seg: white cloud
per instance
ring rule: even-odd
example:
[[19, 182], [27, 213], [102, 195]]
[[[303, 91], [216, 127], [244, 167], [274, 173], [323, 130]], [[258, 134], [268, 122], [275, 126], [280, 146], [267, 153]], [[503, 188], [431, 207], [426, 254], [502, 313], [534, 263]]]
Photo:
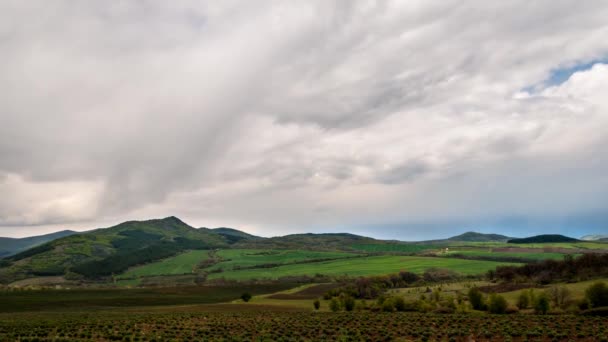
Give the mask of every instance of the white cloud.
[[167, 4], [162, 2], [106, 4], [7, 1], [0, 4], [0, 172], [9, 176], [1, 179], [0, 222], [8, 234], [16, 234], [19, 225], [81, 222], [89, 227], [111, 220], [177, 214], [198, 225], [239, 225], [270, 233], [352, 225], [363, 222], [425, 222], [510, 216], [576, 215], [599, 208], [608, 191], [606, 158], [601, 149], [607, 137], [607, 65], [576, 73], [564, 84], [539, 88], [554, 70], [600, 59], [607, 55], [608, 7], [600, 1], [574, 5], [567, 1], [515, 2], [501, 3], [444, 1], [434, 5], [426, 2], [314, 1], [296, 4], [276, 1]]

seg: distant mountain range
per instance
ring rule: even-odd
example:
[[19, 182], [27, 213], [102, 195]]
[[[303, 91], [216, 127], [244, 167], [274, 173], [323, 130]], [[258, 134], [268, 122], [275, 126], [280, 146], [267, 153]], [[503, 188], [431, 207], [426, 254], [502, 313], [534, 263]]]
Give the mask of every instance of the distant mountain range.
[[453, 241], [476, 242], [490, 242], [494, 241], [499, 242], [505, 242], [513, 238], [506, 236], [498, 234], [486, 234], [475, 232], [467, 232], [450, 238], [446, 240]]
[[20, 239], [0, 238], [0, 283], [37, 276], [59, 275], [92, 279], [106, 278], [121, 273], [131, 267], [156, 261], [191, 250], [209, 250], [225, 248], [254, 249], [281, 249], [331, 251], [354, 251], [353, 246], [371, 244], [411, 245], [430, 244], [449, 244], [455, 242], [503, 242], [520, 243], [573, 242], [578, 240], [560, 235], [543, 235], [522, 239], [515, 239], [504, 235], [468, 232], [442, 240], [411, 242], [380, 240], [348, 233], [304, 234], [297, 234], [268, 238], [257, 236], [232, 228], [195, 228], [172, 216], [167, 218], [142, 221], [128, 221], [109, 228], [102, 228], [84, 232], [63, 231], [51, 234]]
[[608, 235], [586, 235], [580, 238], [580, 239], [584, 241], [608, 241]]
[[562, 235], [556, 234], [546, 234], [542, 235], [539, 235], [526, 238], [519, 238], [508, 240], [508, 243], [514, 243], [518, 244], [529, 243], [551, 243], [572, 242], [576, 242], [580, 241], [580, 240]]
[[64, 230], [44, 235], [28, 237], [24, 238], [14, 238], [0, 237], [0, 258], [9, 256], [18, 253], [22, 251], [36, 246], [59, 238], [72, 235], [78, 233], [70, 230]]

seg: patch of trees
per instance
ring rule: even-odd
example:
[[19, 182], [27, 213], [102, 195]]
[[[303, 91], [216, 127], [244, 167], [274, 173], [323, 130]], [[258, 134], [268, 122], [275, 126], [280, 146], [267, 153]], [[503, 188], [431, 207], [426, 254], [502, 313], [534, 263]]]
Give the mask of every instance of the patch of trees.
[[539, 235], [526, 238], [511, 239], [506, 242], [511, 243], [520, 244], [533, 243], [548, 243], [571, 242], [578, 242], [579, 240], [569, 237], [557, 234], [547, 234], [543, 235]]
[[392, 274], [384, 276], [360, 277], [340, 287], [328, 291], [324, 296], [325, 299], [331, 299], [332, 297], [345, 296], [361, 299], [369, 299], [377, 297], [388, 289], [406, 287], [416, 282], [421, 279], [417, 274], [406, 271], [402, 271], [397, 274]]
[[125, 271], [130, 267], [148, 263], [173, 256], [188, 249], [205, 249], [210, 247], [202, 241], [194, 240], [183, 238], [177, 238], [173, 241], [161, 241], [145, 247], [134, 250], [130, 249], [120, 251], [115, 254], [100, 260], [89, 261], [75, 266], [71, 269], [74, 272], [83, 275], [88, 278], [98, 278], [121, 273]]
[[327, 292], [324, 296], [325, 300], [340, 296], [349, 296], [358, 299], [372, 299], [377, 298], [383, 294], [387, 289], [402, 288], [408, 287], [421, 282], [437, 282], [454, 280], [460, 278], [459, 274], [451, 270], [436, 268], [432, 268], [425, 271], [422, 276], [408, 271], [402, 271], [396, 274], [392, 274], [384, 276], [360, 277], [349, 281], [348, 283]]
[[111, 241], [112, 246], [117, 249], [122, 250], [132, 250], [141, 248], [144, 245], [148, 245], [159, 241], [162, 237], [161, 235], [149, 233], [141, 230], [126, 230], [117, 234], [124, 237], [116, 239]]
[[8, 260], [13, 261], [18, 261], [29, 257], [49, 251], [53, 249], [54, 247], [52, 244], [48, 243], [45, 244], [37, 246], [16, 254], [10, 257], [4, 259]]
[[608, 254], [591, 253], [584, 254], [576, 258], [570, 255], [566, 255], [563, 260], [547, 260], [526, 264], [522, 266], [498, 266], [492, 276], [497, 279], [509, 282], [514, 281], [518, 282], [533, 281], [543, 284], [547, 284], [558, 281], [575, 281], [608, 275]]

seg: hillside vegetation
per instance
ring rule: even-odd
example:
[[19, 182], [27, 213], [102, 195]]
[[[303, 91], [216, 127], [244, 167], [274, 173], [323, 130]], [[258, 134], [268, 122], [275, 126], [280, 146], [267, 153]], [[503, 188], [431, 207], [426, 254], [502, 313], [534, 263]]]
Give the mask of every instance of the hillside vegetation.
[[508, 243], [520, 244], [535, 243], [550, 243], [573, 242], [578, 242], [579, 240], [569, 237], [557, 234], [545, 234], [543, 235], [539, 235], [526, 238], [522, 238], [512, 239], [508, 240]]
[[7, 257], [13, 255], [31, 248], [59, 238], [71, 235], [76, 234], [76, 232], [69, 230], [64, 230], [49, 234], [37, 236], [28, 237], [24, 238], [14, 238], [0, 237], [0, 258]]

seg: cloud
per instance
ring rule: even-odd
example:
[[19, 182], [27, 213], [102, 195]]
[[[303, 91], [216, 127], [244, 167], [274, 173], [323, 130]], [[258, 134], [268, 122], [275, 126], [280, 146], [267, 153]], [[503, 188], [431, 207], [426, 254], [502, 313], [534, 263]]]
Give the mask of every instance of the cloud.
[[[211, 5], [189, 0], [175, 4], [158, 1], [131, 3], [7, 2], [0, 4], [0, 175], [0, 224], [7, 235], [32, 230], [21, 226], [79, 224], [90, 228], [107, 221], [174, 215], [198, 225], [234, 225], [270, 235], [280, 232], [353, 227], [363, 223], [403, 222], [402, 236], [407, 236], [410, 223], [489, 222], [508, 217], [532, 217], [535, 223], [556, 215], [580, 217], [583, 213], [601, 211], [608, 193], [606, 155], [602, 150], [608, 131], [607, 64], [591, 62], [607, 60], [608, 7], [599, 1], [573, 5], [566, 1], [489, 3], [445, 1], [435, 5], [421, 2], [313, 1], [303, 3], [227, 1]], [[572, 70], [572, 75], [561, 83], [547, 82], [559, 70]]]

